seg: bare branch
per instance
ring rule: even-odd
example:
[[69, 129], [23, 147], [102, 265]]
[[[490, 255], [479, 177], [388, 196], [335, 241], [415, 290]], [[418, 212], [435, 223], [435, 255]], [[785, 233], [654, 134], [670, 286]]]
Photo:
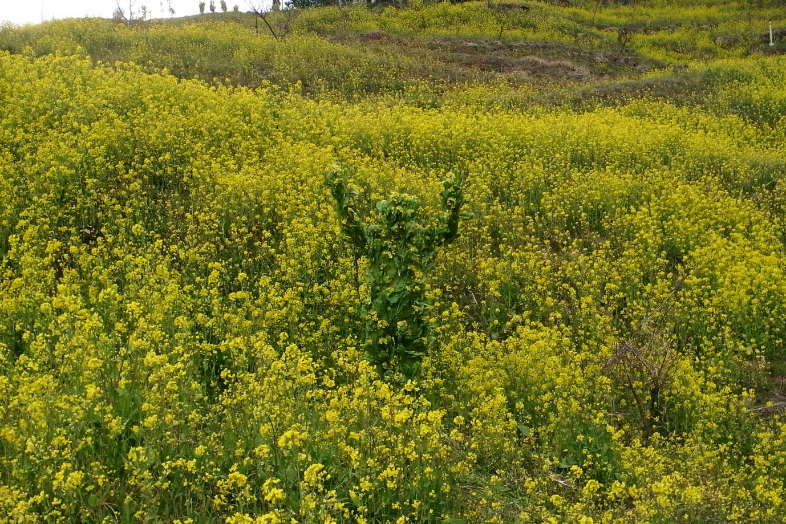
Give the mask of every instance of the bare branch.
[[123, 20], [128, 20], [123, 9], [120, 5], [120, 0], [116, 0], [117, 10], [114, 12], [118, 13]]
[[747, 410], [750, 412], [775, 412], [779, 410], [786, 409], [786, 402], [777, 402], [770, 405], [764, 405], [754, 408]]
[[[257, 18], [261, 18], [269, 30], [274, 39], [279, 40], [279, 35], [277, 35], [267, 18], [268, 11], [262, 7], [263, 2], [253, 2], [246, 0], [247, 4], [251, 10], [256, 16]], [[258, 35], [258, 28], [257, 33]]]
[[120, 5], [120, 0], [116, 0], [117, 9], [122, 19], [126, 21], [129, 27], [133, 18], [133, 8], [136, 4], [136, 0], [129, 0], [128, 5], [128, 14], [126, 15], [123, 9]]

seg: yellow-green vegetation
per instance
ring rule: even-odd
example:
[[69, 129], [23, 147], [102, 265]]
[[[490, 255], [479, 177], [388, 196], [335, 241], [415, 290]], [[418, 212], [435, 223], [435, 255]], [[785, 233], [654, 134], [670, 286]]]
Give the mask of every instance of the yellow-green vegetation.
[[[0, 420], [0, 523], [235, 523], [784, 522], [786, 479], [786, 222], [786, 60], [763, 39], [767, 19], [784, 22], [781, 4], [710, 1], [700, 3], [652, 1], [624, 7], [579, 1], [572, 7], [536, 2], [520, 12], [480, 4], [416, 4], [407, 9], [328, 8], [271, 14], [275, 27], [291, 24], [288, 36], [255, 35], [252, 18], [231, 14], [170, 25], [153, 22], [130, 27], [100, 20], [74, 20], [0, 29]], [[325, 177], [340, 164], [353, 211], [365, 225], [382, 223], [376, 204], [397, 194], [419, 203], [412, 230], [439, 223], [449, 173], [466, 173], [458, 238], [439, 247], [412, 273], [420, 288], [416, 315], [429, 339], [415, 380], [404, 383], [383, 377], [364, 356], [373, 263], [349, 241]], [[525, 62], [545, 69], [514, 69]]]

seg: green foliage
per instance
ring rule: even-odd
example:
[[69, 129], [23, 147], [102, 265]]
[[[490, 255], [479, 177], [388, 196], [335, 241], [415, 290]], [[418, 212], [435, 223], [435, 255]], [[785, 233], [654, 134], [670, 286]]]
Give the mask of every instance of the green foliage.
[[400, 372], [405, 380], [417, 377], [420, 363], [433, 343], [429, 317], [433, 304], [427, 293], [426, 277], [432, 268], [436, 249], [454, 241], [458, 234], [459, 219], [469, 216], [460, 212], [464, 202], [462, 185], [466, 175], [453, 173], [443, 182], [443, 190], [440, 194], [444, 213], [438, 217], [438, 225], [429, 227], [424, 225], [419, 200], [409, 195], [396, 193], [387, 200], [377, 203], [376, 209], [380, 219], [378, 224], [365, 225], [354, 206], [358, 191], [348, 185], [347, 174], [339, 169], [327, 173], [326, 180], [335, 201], [336, 210], [344, 233], [355, 249], [355, 258], [365, 257], [368, 267], [366, 278], [370, 292], [369, 303], [362, 308], [366, 323], [365, 348], [367, 360], [377, 368], [380, 375]]
[[[529, 10], [504, 8], [505, 4], [489, 8], [483, 3], [454, 4], [443, 2], [421, 4], [409, 9], [377, 8], [355, 5], [283, 10], [265, 15], [276, 35], [289, 34], [283, 41], [254, 33], [255, 18], [252, 14], [214, 13], [209, 22], [195, 23], [180, 19], [139, 23], [132, 28], [101, 19], [72, 19], [33, 26], [0, 28], [0, 49], [37, 55], [82, 53], [104, 63], [133, 61], [152, 73], [165, 68], [176, 77], [257, 87], [267, 84], [318, 98], [356, 100], [374, 95], [427, 107], [439, 107], [445, 94], [462, 97], [470, 84], [478, 91], [495, 86], [488, 102], [526, 106], [558, 92], [591, 86], [607, 91], [609, 80], [633, 79], [651, 75], [654, 68], [678, 73], [687, 60], [741, 57], [778, 51], [762, 39], [769, 19], [779, 28], [786, 23], [781, 11], [767, 6], [751, 11], [746, 3], [712, 1], [710, 5], [686, 4], [677, 9], [672, 1], [600, 8], [593, 2], [568, 8], [548, 3], [534, 3]], [[631, 39], [622, 50], [617, 36], [625, 34]]]
[[[127, 26], [93, 18], [0, 29], [0, 240], [0, 524], [35, 522], [266, 523], [493, 522], [783, 522], [786, 506], [785, 341], [786, 322], [785, 60], [758, 39], [762, 19], [781, 17], [775, 3], [646, 1], [626, 6], [576, 0], [573, 7], [535, 1], [503, 30], [486, 4], [308, 9], [270, 15], [273, 26], [291, 19], [293, 32], [281, 42], [253, 33], [253, 18], [239, 13]], [[378, 362], [419, 377], [405, 384], [385, 381], [369, 359], [366, 340], [375, 340]], [[639, 29], [622, 52], [610, 27]], [[473, 174], [469, 184], [439, 180], [450, 171]], [[643, 73], [629, 63], [661, 68]], [[476, 218], [461, 223], [464, 208]]]

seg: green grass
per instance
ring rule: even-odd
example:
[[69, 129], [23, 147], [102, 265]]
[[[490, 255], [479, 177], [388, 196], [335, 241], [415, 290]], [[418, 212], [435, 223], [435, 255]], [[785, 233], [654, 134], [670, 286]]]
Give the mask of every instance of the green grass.
[[[365, 6], [316, 8], [269, 15], [280, 39], [256, 30], [252, 15], [228, 13], [125, 25], [102, 19], [75, 19], [0, 29], [0, 396], [0, 522], [301, 523], [736, 522], [782, 523], [786, 508], [786, 427], [783, 408], [786, 317], [786, 59], [763, 38], [767, 20], [784, 23], [779, 3], [641, 1], [626, 5], [576, 0], [571, 4], [529, 1], [530, 10], [489, 9], [485, 3], [411, 3], [408, 8]], [[424, 267], [390, 270], [407, 276], [426, 350], [416, 383], [379, 377], [363, 354], [366, 333], [406, 333], [399, 289], [386, 290], [384, 326], [370, 318], [374, 270], [390, 269], [383, 249], [371, 264], [347, 241], [324, 175], [339, 165], [358, 194], [354, 205], [372, 241], [392, 226], [376, 206], [385, 199], [421, 203], [409, 231], [438, 231], [442, 182], [450, 171], [469, 173], [462, 192], [472, 218], [459, 220], [459, 238], [433, 252]]]
[[[32, 55], [81, 53], [103, 63], [134, 62], [148, 70], [165, 69], [176, 76], [254, 87], [273, 85], [287, 91], [295, 86], [311, 96], [338, 96], [348, 100], [377, 95], [397, 98], [406, 92], [428, 90], [438, 96], [453, 87], [503, 82], [515, 88], [533, 88], [549, 93], [572, 85], [585, 91], [616, 92], [607, 85], [619, 81], [626, 85], [654, 70], [680, 68], [692, 61], [746, 56], [779, 51], [762, 41], [768, 18], [778, 25], [786, 22], [774, 8], [765, 6], [753, 12], [743, 4], [724, 2], [690, 5], [648, 1], [633, 6], [611, 7], [589, 2], [569, 8], [533, 1], [529, 11], [489, 9], [480, 3], [458, 4], [437, 3], [406, 10], [392, 8], [332, 7], [270, 14], [270, 23], [283, 36], [281, 43], [272, 38], [263, 24], [259, 35], [255, 35], [253, 14], [219, 13], [186, 18], [140, 23], [131, 28], [106, 20], [75, 19], [19, 28], [7, 27], [0, 32], [0, 49]], [[621, 40], [619, 32], [630, 28], [630, 35]]]

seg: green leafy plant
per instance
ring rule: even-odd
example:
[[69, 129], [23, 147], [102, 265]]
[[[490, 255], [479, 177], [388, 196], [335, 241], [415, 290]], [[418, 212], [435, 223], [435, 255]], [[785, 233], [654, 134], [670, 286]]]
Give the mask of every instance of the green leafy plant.
[[420, 203], [414, 196], [395, 192], [389, 199], [376, 203], [376, 211], [382, 220], [377, 224], [365, 225], [356, 208], [355, 202], [359, 192], [348, 183], [347, 176], [340, 168], [327, 173], [326, 180], [333, 197], [343, 233], [353, 246], [356, 258], [365, 257], [368, 265], [366, 277], [370, 290], [370, 296], [362, 311], [366, 322], [365, 354], [367, 359], [376, 366], [380, 374], [395, 374], [396, 366], [404, 379], [416, 377], [422, 357], [427, 353], [431, 338], [428, 317], [432, 302], [426, 293], [424, 278], [431, 267], [438, 248], [452, 242], [458, 235], [459, 220], [471, 217], [460, 212], [464, 202], [462, 185], [467, 174], [452, 172], [444, 181], [441, 202], [444, 211], [439, 217], [436, 225], [424, 226]]

